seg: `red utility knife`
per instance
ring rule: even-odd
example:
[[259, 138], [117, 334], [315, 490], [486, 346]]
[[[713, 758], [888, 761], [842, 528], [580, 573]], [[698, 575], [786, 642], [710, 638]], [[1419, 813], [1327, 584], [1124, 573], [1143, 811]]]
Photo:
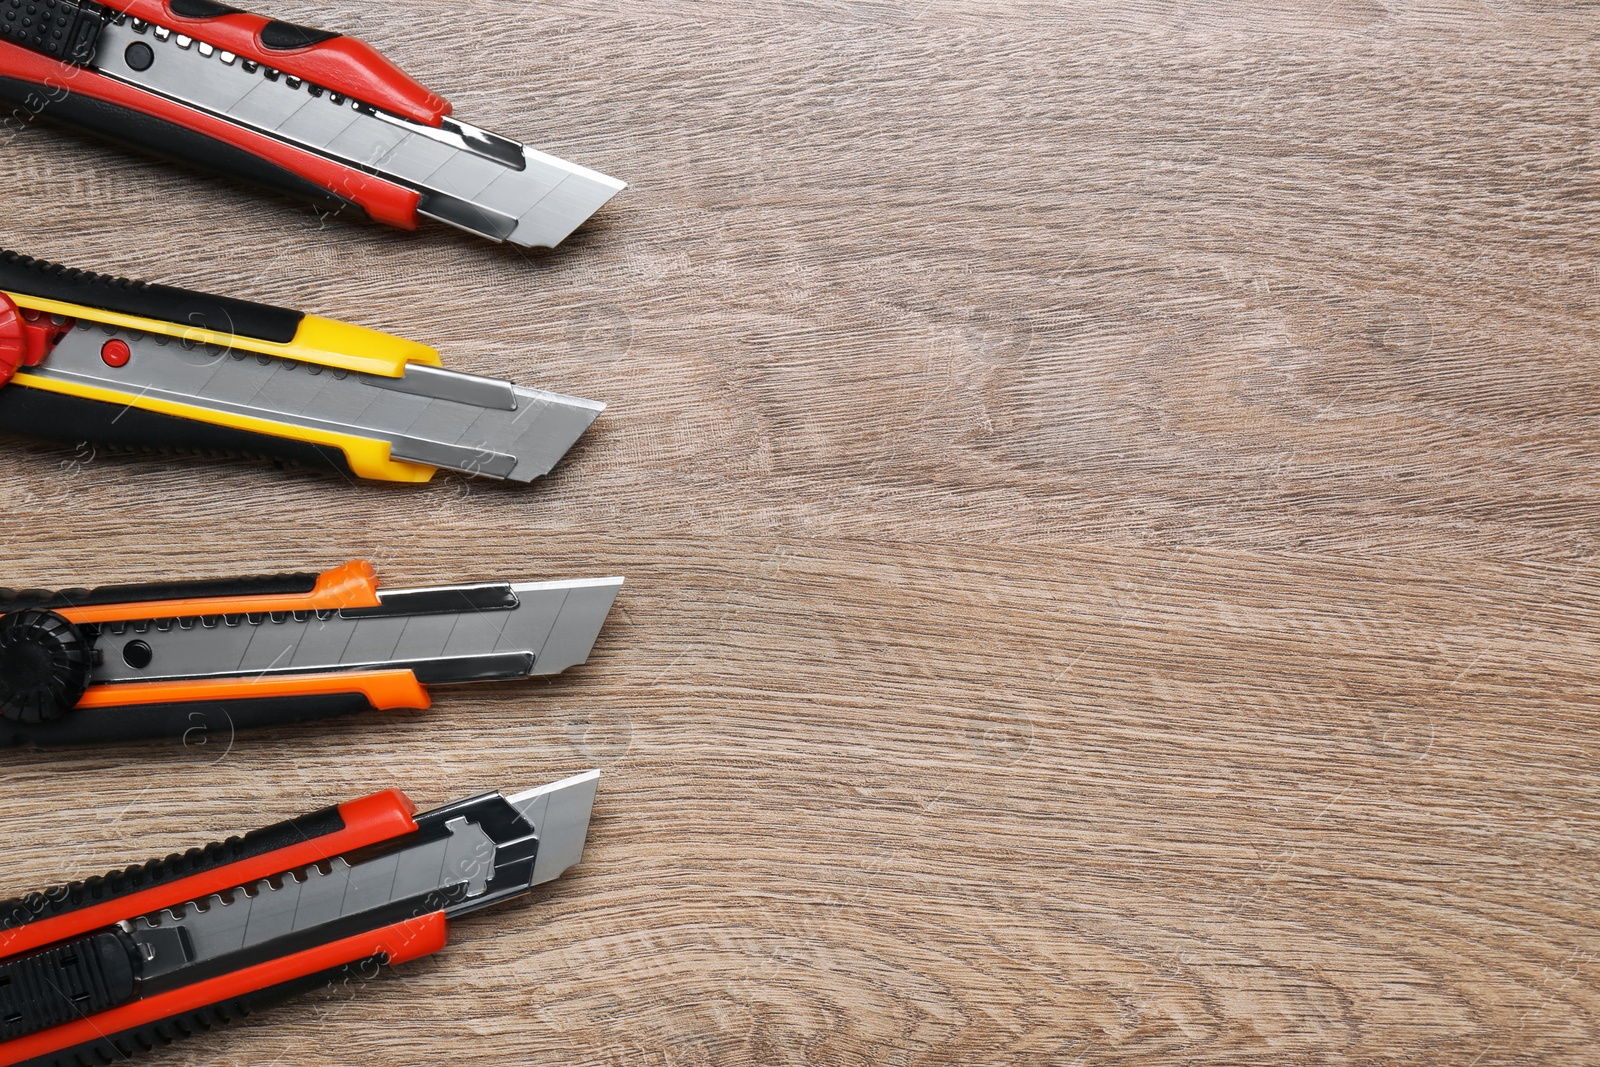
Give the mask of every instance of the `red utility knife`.
[[15, 103], [12, 122], [44, 116], [131, 146], [266, 185], [335, 209], [354, 208], [379, 221], [410, 230], [425, 216], [485, 237], [529, 247], [556, 245], [624, 187], [624, 183], [455, 120], [449, 103], [412, 79], [368, 45], [352, 38], [264, 18], [208, 0], [0, 0], [0, 98]]
[[353, 985], [377, 971], [442, 949], [449, 920], [521, 894], [559, 875], [582, 856], [599, 775], [593, 771], [517, 794], [487, 793], [420, 815], [404, 793], [392, 789], [208, 846], [0, 904], [0, 1067], [83, 1067], [118, 1063], [187, 1036], [222, 1026], [302, 992], [331, 984]]

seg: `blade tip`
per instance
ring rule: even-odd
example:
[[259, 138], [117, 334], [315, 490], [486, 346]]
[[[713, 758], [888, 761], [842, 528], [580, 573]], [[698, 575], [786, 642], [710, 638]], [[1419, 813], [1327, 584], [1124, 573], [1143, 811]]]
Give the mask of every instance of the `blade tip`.
[[506, 798], [533, 827], [539, 842], [530, 884], [537, 884], [554, 879], [581, 860], [601, 772], [595, 769]]

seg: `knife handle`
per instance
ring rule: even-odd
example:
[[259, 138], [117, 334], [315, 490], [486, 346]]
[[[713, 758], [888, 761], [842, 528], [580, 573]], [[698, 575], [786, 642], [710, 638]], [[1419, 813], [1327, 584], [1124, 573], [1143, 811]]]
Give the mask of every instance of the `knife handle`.
[[32, 0], [25, 12], [13, 3], [7, 17], [0, 19], [0, 40], [65, 63], [84, 64], [92, 60], [97, 40], [107, 16], [106, 9], [92, 0]]
[[[70, 1021], [0, 1042], [0, 1067], [82, 1067], [85, 1063], [114, 1064], [203, 1031], [225, 1026], [238, 1018], [274, 1006], [299, 993], [330, 984], [350, 983], [375, 977], [377, 970], [441, 950], [447, 941], [447, 917], [442, 910], [260, 962], [188, 985], [144, 997], [128, 996], [90, 1015], [90, 1000], [67, 1006], [82, 1009]], [[73, 948], [87, 951], [88, 943]]]
[[147, 913], [319, 861], [414, 831], [415, 806], [402, 791], [389, 789], [215, 843], [0, 903], [0, 960], [9, 959]]
[[61, 943], [16, 959], [0, 962], [0, 1059], [4, 1059], [5, 1042], [59, 1026], [78, 1018], [95, 1015], [134, 1000], [141, 959], [138, 948], [123, 930], [113, 928]]
[[[84, 1064], [116, 1064], [199, 1034], [227, 1027], [242, 1018], [258, 1014], [298, 996], [324, 987], [349, 986], [372, 979], [388, 961], [382, 952], [365, 959], [234, 996], [193, 1009], [60, 1048], [16, 1063], [29, 1067], [80, 1067]], [[0, 1063], [4, 1063], [4, 1046], [0, 1044]]]
[[426, 125], [438, 127], [452, 106], [442, 97], [417, 82], [370, 45], [334, 32], [314, 29], [249, 13], [211, 0], [114, 0], [106, 6], [234, 53], [239, 57], [305, 80], [323, 88]]
[[[53, 440], [169, 454], [241, 456], [334, 470], [353, 477], [408, 482], [428, 481], [437, 469], [427, 464], [394, 459], [383, 436], [362, 434], [359, 427], [337, 432], [195, 403], [169, 403], [136, 389], [117, 391], [114, 382], [49, 381], [20, 371], [44, 364], [67, 337], [95, 327], [152, 335], [159, 346], [178, 338], [184, 349], [206, 344], [214, 352], [248, 353], [330, 368], [341, 378], [350, 373], [400, 379], [412, 364], [438, 365], [438, 352], [427, 345], [383, 332], [282, 307], [80, 270], [0, 249], [0, 429]], [[111, 368], [127, 366], [133, 351], [121, 336], [102, 341], [101, 356]]]
[[417, 228], [420, 193], [338, 161], [289, 144], [233, 122], [153, 94], [85, 68], [18, 46], [0, 37], [0, 100], [9, 103], [10, 122], [28, 122], [40, 117], [79, 129], [128, 148], [243, 180], [336, 213], [348, 210], [391, 226], [409, 230]]
[[197, 1031], [211, 1029], [324, 983], [370, 976], [379, 965], [400, 962], [442, 948], [447, 934], [442, 911], [348, 935], [282, 956], [260, 959], [231, 971], [167, 989], [153, 988], [143, 975], [144, 957], [118, 924], [407, 835], [417, 829], [414, 804], [399, 790], [387, 790], [224, 841], [0, 904], [0, 1067], [23, 1064], [81, 1067], [85, 1063], [113, 1063]]
[[0, 389], [0, 429], [28, 437], [74, 445], [82, 443], [117, 450], [177, 456], [194, 456], [263, 460], [275, 464], [334, 471], [356, 478], [344, 450], [329, 445], [238, 429], [91, 399], [16, 386]]

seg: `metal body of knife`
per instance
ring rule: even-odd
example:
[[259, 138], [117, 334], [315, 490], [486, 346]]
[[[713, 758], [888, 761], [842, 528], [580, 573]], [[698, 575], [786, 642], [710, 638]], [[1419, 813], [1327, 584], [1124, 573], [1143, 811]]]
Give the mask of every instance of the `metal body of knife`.
[[428, 686], [553, 675], [585, 662], [622, 584], [622, 578], [468, 585], [380, 591], [371, 565], [357, 560], [324, 572], [216, 581], [194, 581], [59, 591], [0, 589], [0, 743], [73, 744], [165, 736], [186, 737], [378, 709], [429, 707]]
[[593, 771], [518, 794], [487, 793], [420, 815], [405, 794], [392, 789], [208, 846], [0, 904], [0, 1067], [78, 1067], [116, 1063], [261, 1010], [302, 991], [369, 978], [381, 966], [399, 964], [444, 948], [449, 920], [519, 895], [558, 876], [581, 858], [600, 774]]
[[436, 350], [403, 338], [287, 309], [74, 270], [7, 251], [0, 256], [0, 429], [77, 442], [169, 451], [245, 453], [339, 468], [364, 478], [425, 482], [440, 468], [525, 483], [549, 472], [604, 408], [604, 404], [443, 369]]
[[451, 106], [359, 40], [245, 13], [211, 0], [18, 0], [0, 6], [0, 97], [14, 104], [11, 122], [44, 116], [128, 145], [246, 179], [335, 209], [354, 208], [380, 222], [412, 230], [425, 216], [485, 237], [526, 246], [555, 246], [618, 192], [624, 183], [452, 119]]

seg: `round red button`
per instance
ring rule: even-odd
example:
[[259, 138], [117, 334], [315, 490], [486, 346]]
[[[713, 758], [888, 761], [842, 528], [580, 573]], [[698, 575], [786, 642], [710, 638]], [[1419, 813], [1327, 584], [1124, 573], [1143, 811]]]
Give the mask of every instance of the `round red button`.
[[103, 361], [109, 366], [116, 368], [124, 367], [131, 359], [131, 351], [129, 345], [121, 339], [111, 339], [103, 344], [101, 353]]

